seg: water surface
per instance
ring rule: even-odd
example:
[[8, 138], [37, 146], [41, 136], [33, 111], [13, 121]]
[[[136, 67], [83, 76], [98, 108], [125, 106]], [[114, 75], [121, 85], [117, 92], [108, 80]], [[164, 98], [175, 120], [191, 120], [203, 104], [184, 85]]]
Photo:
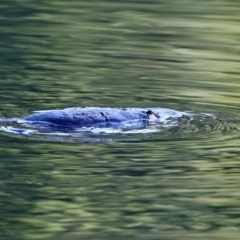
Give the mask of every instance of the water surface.
[[182, 111], [202, 112], [215, 114], [216, 120], [180, 124], [178, 128], [171, 128], [168, 132], [154, 133], [137, 141], [115, 142], [94, 142], [64, 141], [60, 139], [36, 138], [0, 132], [1, 137], [0, 150], [1, 154], [0, 171], [1, 216], [0, 227], [1, 239], [161, 239], [239, 239], [239, 184], [240, 180], [239, 173], [239, 94], [240, 90], [239, 77], [239, 17], [240, 4], [236, 1], [163, 1], [159, 0], [141, 1], [50, 1], [35, 2], [27, 0], [17, 1], [9, 0], [0, 2], [1, 15], [0, 60], [1, 105], [0, 112], [2, 117], [24, 116], [34, 110], [41, 110], [80, 106], [123, 107], [165, 107]]

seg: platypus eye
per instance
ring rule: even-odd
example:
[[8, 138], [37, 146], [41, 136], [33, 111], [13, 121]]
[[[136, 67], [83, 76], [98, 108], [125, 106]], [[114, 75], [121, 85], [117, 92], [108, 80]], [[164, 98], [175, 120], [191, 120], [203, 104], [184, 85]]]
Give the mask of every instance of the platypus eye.
[[146, 111], [146, 112], [148, 119], [153, 120], [157, 120], [155, 119], [159, 118], [159, 115], [155, 114], [152, 110], [150, 110]]
[[149, 110], [145, 113], [148, 115], [155, 114], [150, 110]]

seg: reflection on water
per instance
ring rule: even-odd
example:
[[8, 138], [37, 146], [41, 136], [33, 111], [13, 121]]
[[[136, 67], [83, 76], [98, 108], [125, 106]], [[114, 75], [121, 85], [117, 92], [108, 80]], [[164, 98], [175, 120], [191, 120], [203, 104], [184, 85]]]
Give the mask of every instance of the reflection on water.
[[131, 107], [163, 107], [198, 113], [214, 113], [217, 119], [188, 122], [182, 119], [179, 126], [160, 133], [153, 133], [140, 141], [118, 142], [66, 142], [59, 139], [39, 139], [28, 136], [11, 135], [1, 132], [0, 193], [1, 218], [0, 225], [1, 239], [173, 239], [238, 239], [239, 225], [239, 118], [239, 28], [239, 1], [159, 1], [100, 1], [96, 2], [72, 1], [43, 1], [39, 2], [6, 0], [0, 2], [1, 14], [0, 62], [1, 100], [1, 117], [23, 116], [34, 110], [51, 109], [78, 106]]

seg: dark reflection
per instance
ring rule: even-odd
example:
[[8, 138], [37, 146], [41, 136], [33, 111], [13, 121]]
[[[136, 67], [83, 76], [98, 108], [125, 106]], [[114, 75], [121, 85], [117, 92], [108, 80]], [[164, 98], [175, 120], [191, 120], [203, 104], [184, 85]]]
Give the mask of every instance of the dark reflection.
[[13, 135], [1, 132], [0, 191], [1, 220], [0, 225], [1, 239], [172, 239], [238, 239], [239, 225], [239, 93], [239, 3], [235, 1], [100, 1], [23, 1], [1, 1], [1, 30], [0, 47], [1, 117], [24, 116], [35, 110], [82, 106], [127, 107], [166, 107], [178, 110], [213, 113], [217, 118], [199, 118], [188, 121], [181, 119], [178, 126], [163, 130], [159, 133], [143, 135], [139, 138], [121, 142], [109, 141], [80, 142], [75, 139], [64, 141], [60, 138], [38, 138], [31, 136]]

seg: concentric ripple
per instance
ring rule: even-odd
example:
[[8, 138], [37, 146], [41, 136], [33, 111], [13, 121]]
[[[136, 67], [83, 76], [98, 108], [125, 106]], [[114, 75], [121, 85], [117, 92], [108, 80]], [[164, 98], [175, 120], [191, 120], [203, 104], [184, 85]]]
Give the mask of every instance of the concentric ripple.
[[217, 142], [240, 137], [240, 119], [220, 117], [216, 117], [212, 115], [201, 113], [203, 114], [197, 114], [190, 116], [184, 116], [178, 119], [178, 124], [170, 128], [163, 128], [161, 134], [163, 136], [173, 138], [184, 138], [188, 137], [194, 138], [199, 137], [208, 139], [211, 138], [211, 141], [217, 141]]
[[45, 128], [41, 128], [41, 126], [29, 124], [27, 121], [17, 121], [13, 123], [2, 123], [0, 130], [6, 133], [11, 133], [21, 135], [29, 136], [46, 140], [56, 141], [93, 142], [105, 142], [128, 141], [142, 141], [147, 139], [156, 140], [187, 138], [193, 138], [198, 136], [216, 138], [217, 140], [230, 139], [235, 137], [239, 137], [240, 133], [240, 126], [239, 128], [240, 120], [238, 119], [234, 119], [220, 118], [216, 117], [212, 114], [203, 113], [195, 114], [188, 112], [181, 112], [175, 111], [168, 115], [165, 109], [156, 109], [159, 111], [163, 111], [165, 112], [160, 112], [163, 120], [157, 123], [148, 125], [144, 127], [135, 129], [123, 128], [107, 128], [87, 127], [79, 128], [69, 131], [58, 129], [54, 131]]

